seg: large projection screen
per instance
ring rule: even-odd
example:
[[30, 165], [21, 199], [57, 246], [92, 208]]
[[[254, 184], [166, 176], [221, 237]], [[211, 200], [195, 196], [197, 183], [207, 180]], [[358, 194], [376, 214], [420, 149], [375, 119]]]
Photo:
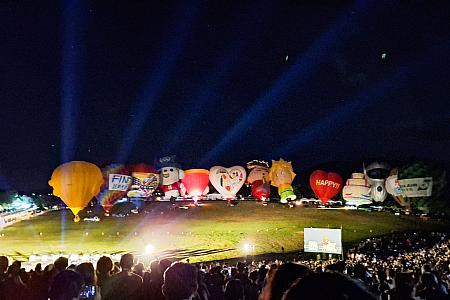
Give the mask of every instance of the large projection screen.
[[342, 254], [341, 229], [315, 228], [304, 228], [304, 251], [307, 252], [323, 253], [334, 254]]

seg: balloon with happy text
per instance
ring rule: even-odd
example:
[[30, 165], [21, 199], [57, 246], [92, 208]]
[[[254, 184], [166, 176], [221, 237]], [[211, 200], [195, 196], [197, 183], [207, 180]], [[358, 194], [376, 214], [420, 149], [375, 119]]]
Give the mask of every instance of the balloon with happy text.
[[320, 170], [315, 170], [310, 176], [310, 185], [312, 189], [317, 196], [322, 202], [324, 204], [339, 192], [342, 186], [342, 179], [340, 175], [336, 173], [331, 172], [327, 172]]
[[83, 161], [72, 161], [58, 166], [53, 172], [50, 180], [49, 185], [53, 187], [53, 194], [61, 199], [65, 203], [75, 216], [74, 221], [78, 223], [80, 219], [78, 215], [79, 212], [86, 207], [93, 197], [97, 195], [103, 182], [103, 178], [101, 170], [94, 164]]

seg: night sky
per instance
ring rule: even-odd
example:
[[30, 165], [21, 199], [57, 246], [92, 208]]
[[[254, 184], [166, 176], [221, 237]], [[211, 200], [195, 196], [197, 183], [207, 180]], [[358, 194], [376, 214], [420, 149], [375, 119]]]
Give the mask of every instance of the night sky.
[[362, 163], [381, 159], [395, 165], [418, 159], [438, 163], [448, 169], [450, 144], [450, 2], [446, 1], [328, 1], [262, 1], [112, 1], [26, 1], [0, 1], [0, 125], [0, 189], [11, 188], [26, 192], [45, 189], [53, 169], [66, 160], [85, 160], [104, 166], [113, 162], [133, 163], [144, 162], [152, 164], [158, 157], [175, 154], [183, 168], [241, 165], [252, 159], [285, 159], [293, 162], [298, 182], [305, 182], [312, 169], [320, 168], [341, 173], [345, 179], [353, 171], [362, 171]]

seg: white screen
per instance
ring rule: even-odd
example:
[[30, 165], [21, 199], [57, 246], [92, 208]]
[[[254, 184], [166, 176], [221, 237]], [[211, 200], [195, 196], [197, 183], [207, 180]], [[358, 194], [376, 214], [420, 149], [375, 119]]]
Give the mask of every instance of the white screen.
[[325, 253], [338, 254], [342, 254], [341, 229], [314, 228], [304, 228], [304, 251], [307, 252]]

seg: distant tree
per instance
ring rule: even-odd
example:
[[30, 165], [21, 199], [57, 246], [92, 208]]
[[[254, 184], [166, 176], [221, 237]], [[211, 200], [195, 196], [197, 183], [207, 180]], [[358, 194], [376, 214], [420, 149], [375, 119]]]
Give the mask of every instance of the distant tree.
[[1, 191], [0, 194], [0, 204], [3, 205], [8, 205], [12, 203], [17, 195], [18, 195], [17, 191], [13, 190], [9, 190], [7, 191]]
[[450, 207], [449, 198], [445, 196], [448, 188], [446, 171], [439, 167], [426, 164], [423, 162], [414, 162], [406, 165], [399, 169], [398, 180], [405, 179], [416, 178], [433, 177], [432, 194], [430, 197], [416, 197], [410, 198], [411, 202], [412, 208], [432, 213], [438, 213], [446, 211], [450, 211]]
[[52, 206], [61, 204], [63, 202], [58, 197], [51, 195], [47, 195], [43, 194], [45, 195], [37, 195], [32, 197], [35, 205], [42, 208], [45, 207], [52, 207]]
[[316, 198], [316, 196], [313, 191], [309, 185], [305, 185], [297, 184], [293, 186], [295, 194], [297, 195], [297, 198]]

